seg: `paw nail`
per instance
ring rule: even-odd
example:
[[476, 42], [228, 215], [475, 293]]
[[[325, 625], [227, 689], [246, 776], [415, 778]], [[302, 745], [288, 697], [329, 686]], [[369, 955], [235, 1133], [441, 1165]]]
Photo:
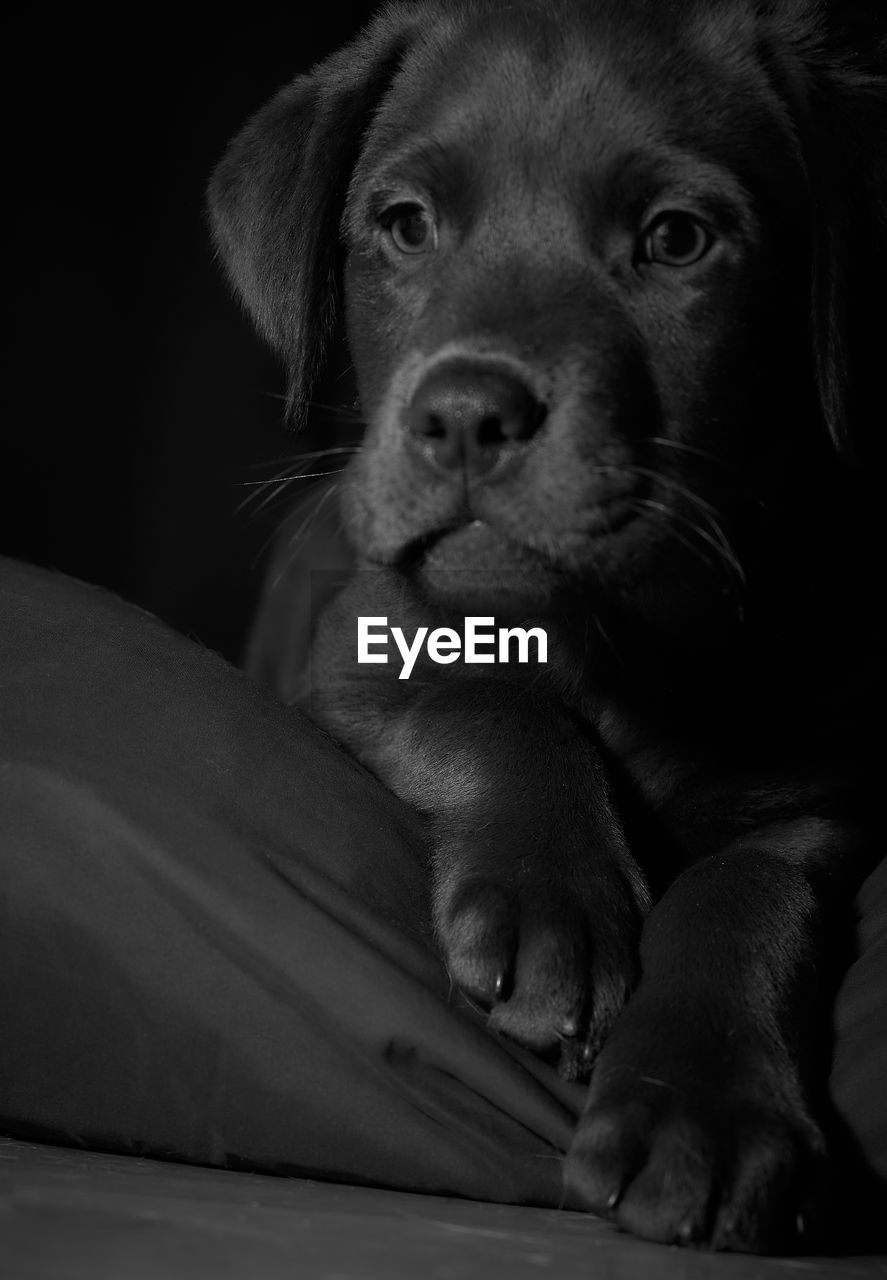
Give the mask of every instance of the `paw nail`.
[[614, 1190], [608, 1198], [606, 1205], [607, 1209], [611, 1211], [616, 1208], [619, 1202], [621, 1194], [621, 1190]]
[[504, 975], [500, 973], [496, 975], [493, 984], [493, 995], [498, 998], [501, 994], [504, 987]]
[[797, 1234], [800, 1236], [804, 1234], [806, 1229], [806, 1222], [803, 1214], [799, 1213], [796, 1218], [796, 1226]]
[[561, 1033], [567, 1037], [573, 1037], [577, 1034], [578, 1024], [576, 1018], [568, 1017], [561, 1023]]

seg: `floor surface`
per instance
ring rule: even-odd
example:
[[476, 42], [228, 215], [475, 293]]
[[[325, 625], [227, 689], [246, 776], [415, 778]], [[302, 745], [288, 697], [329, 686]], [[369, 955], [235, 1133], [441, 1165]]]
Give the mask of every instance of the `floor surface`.
[[496, 1205], [214, 1170], [0, 1139], [0, 1276], [7, 1280], [293, 1280], [538, 1280], [543, 1276], [569, 1280], [827, 1280], [887, 1276], [887, 1258], [827, 1259], [768, 1259], [700, 1253], [639, 1242], [586, 1215]]

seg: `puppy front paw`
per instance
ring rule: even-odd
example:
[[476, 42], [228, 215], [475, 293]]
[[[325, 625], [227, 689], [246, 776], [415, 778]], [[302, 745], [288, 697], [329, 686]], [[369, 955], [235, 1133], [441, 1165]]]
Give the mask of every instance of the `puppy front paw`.
[[627, 1231], [653, 1241], [744, 1252], [775, 1253], [810, 1251], [821, 1232], [825, 1184], [824, 1140], [818, 1128], [769, 1071], [729, 1080], [706, 1079], [693, 1070], [683, 1077], [671, 1067], [658, 1076], [648, 1066], [633, 1069], [628, 1061], [611, 1061], [608, 1046], [598, 1060], [586, 1109], [564, 1166], [568, 1202], [609, 1218]]
[[546, 874], [546, 865], [489, 878], [476, 869], [438, 877], [435, 895], [435, 923], [450, 974], [460, 989], [489, 1008], [491, 1027], [539, 1053], [558, 1056], [561, 1072], [570, 1079], [585, 1073], [630, 994], [636, 978], [638, 937], [645, 903], [616, 865], [589, 861], [581, 887]]

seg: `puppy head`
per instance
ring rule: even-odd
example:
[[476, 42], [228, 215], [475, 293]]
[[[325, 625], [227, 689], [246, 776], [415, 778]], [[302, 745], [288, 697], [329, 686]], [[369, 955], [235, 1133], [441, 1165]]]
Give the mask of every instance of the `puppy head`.
[[346, 513], [354, 544], [368, 562], [396, 566], [436, 594], [457, 597], [466, 581], [519, 582], [523, 605], [538, 611], [574, 586], [613, 597], [692, 570], [739, 580], [746, 541], [763, 505], [780, 503], [796, 478], [797, 462], [828, 439], [847, 453], [857, 411], [848, 387], [862, 387], [877, 337], [850, 319], [877, 273], [879, 176], [871, 160], [885, 148], [883, 83], [850, 58], [812, 3], [677, 3], [657, 8], [609, 1], [390, 5], [355, 43], [283, 91], [237, 138], [213, 178], [210, 200], [218, 244], [240, 294], [289, 366], [296, 409], [303, 405], [331, 325], [342, 262], [349, 338], [369, 433], [346, 486]]

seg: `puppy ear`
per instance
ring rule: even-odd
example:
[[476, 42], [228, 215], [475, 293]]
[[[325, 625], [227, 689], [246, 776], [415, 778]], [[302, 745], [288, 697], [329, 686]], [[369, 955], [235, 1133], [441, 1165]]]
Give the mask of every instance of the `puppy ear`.
[[876, 405], [883, 399], [884, 358], [887, 347], [887, 69], [882, 20], [880, 36], [846, 29], [825, 33], [825, 50], [816, 58], [809, 91], [806, 127], [801, 138], [813, 201], [813, 257], [812, 302], [814, 356], [821, 406], [833, 443], [848, 461], [864, 462], [880, 444], [872, 438]]
[[215, 242], [230, 280], [265, 338], [283, 356], [288, 372], [290, 414], [302, 418], [334, 322], [339, 228], [348, 184], [369, 118], [397, 70], [404, 53], [415, 38], [424, 5], [391, 5], [352, 43], [280, 91], [235, 137], [209, 181], [208, 204]]

